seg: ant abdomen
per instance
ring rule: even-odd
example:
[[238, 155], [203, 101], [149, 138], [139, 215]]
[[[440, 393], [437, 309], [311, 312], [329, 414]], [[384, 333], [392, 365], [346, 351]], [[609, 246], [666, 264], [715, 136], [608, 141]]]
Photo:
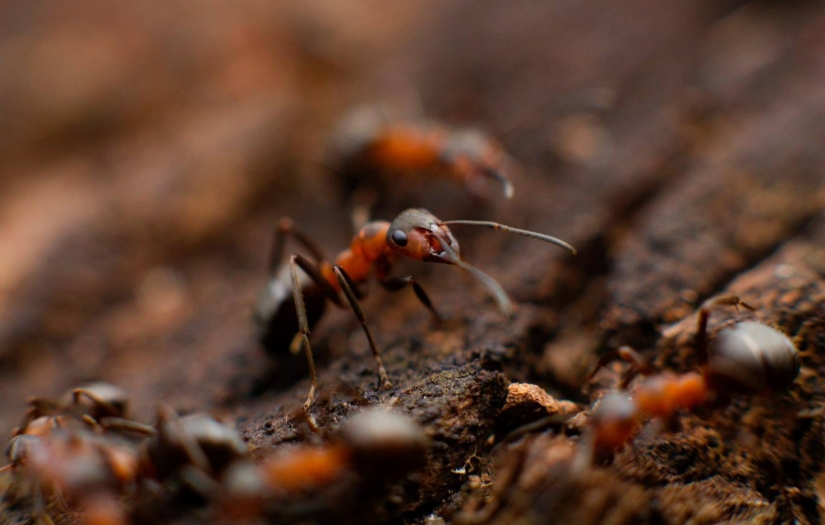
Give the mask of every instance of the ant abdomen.
[[778, 392], [792, 383], [798, 375], [800, 367], [799, 353], [791, 340], [785, 335], [770, 326], [756, 322], [744, 321], [721, 331], [709, 343], [707, 351], [707, 363], [709, 378], [717, 388], [735, 392], [752, 394]]
[[[288, 353], [293, 339], [300, 330], [297, 312], [293, 296], [292, 284], [287, 273], [285, 278], [276, 277], [269, 281], [258, 297], [254, 313], [254, 318], [257, 337], [260, 343], [267, 353], [275, 357]], [[305, 302], [307, 318], [310, 330], [315, 326], [326, 310], [326, 298], [322, 290], [308, 282], [302, 290]]]

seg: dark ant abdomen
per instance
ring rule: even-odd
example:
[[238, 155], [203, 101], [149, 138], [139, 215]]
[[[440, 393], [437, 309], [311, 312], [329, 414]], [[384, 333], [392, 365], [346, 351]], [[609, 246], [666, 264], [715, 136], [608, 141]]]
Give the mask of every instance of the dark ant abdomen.
[[[278, 278], [272, 279], [259, 295], [255, 310], [255, 323], [259, 342], [268, 354], [276, 357], [288, 354], [292, 340], [299, 331], [299, 326], [297, 314], [292, 292], [292, 285], [288, 274], [283, 274]], [[324, 313], [326, 305], [326, 298], [321, 289], [313, 283], [308, 283], [302, 289], [304, 298], [309, 329], [313, 328]]]

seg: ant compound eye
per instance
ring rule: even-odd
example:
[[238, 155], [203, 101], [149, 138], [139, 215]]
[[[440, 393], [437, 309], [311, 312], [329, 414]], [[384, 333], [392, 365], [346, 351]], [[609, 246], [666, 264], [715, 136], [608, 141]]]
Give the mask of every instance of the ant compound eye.
[[401, 230], [394, 230], [391, 235], [392, 240], [397, 246], [403, 247], [407, 245], [408, 241], [407, 235]]

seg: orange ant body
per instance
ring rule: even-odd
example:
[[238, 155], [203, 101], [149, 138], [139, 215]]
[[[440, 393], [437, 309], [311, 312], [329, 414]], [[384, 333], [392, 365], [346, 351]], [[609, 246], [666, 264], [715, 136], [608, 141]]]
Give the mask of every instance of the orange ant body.
[[236, 461], [222, 478], [224, 487], [222, 494], [223, 510], [234, 522], [259, 516], [264, 506], [293, 499], [302, 495], [322, 490], [356, 476], [361, 484], [372, 485], [394, 481], [425, 465], [431, 443], [426, 431], [416, 422], [403, 414], [380, 408], [370, 408], [355, 415], [342, 424], [330, 443], [318, 446], [300, 445], [286, 447], [257, 464], [247, 460]]
[[343, 118], [334, 135], [332, 150], [337, 171], [351, 187], [360, 186], [365, 178], [374, 183], [385, 173], [397, 174], [444, 173], [462, 183], [476, 193], [479, 181], [485, 178], [493, 179], [502, 185], [505, 197], [509, 199], [513, 194], [513, 187], [509, 179], [510, 159], [496, 140], [476, 129], [455, 129], [430, 121], [409, 121], [389, 122], [380, 110], [373, 108], [360, 108]]
[[[343, 307], [341, 291], [363, 327], [379, 374], [380, 382], [385, 388], [391, 385], [358, 301], [363, 295], [358, 287], [373, 273], [380, 284], [389, 291], [396, 291], [411, 286], [419, 300], [437, 318], [437, 313], [424, 289], [411, 277], [389, 277], [391, 266], [400, 256], [424, 262], [438, 262], [457, 266], [469, 272], [486, 286], [497, 301], [502, 312], [508, 315], [513, 312], [512, 304], [501, 286], [487, 274], [461, 260], [459, 244], [449, 229], [448, 224], [479, 225], [523, 235], [555, 244], [575, 253], [572, 246], [556, 238], [491, 222], [473, 221], [442, 221], [424, 209], [410, 209], [403, 212], [391, 222], [383, 221], [368, 222], [356, 235], [349, 248], [339, 253], [334, 263], [330, 262], [315, 243], [288, 219], [281, 220], [276, 233], [270, 268], [272, 278], [259, 297], [255, 312], [260, 341], [268, 351], [274, 353], [288, 345], [293, 349], [302, 344], [306, 354], [311, 376], [311, 388], [303, 409], [308, 410], [312, 402], [317, 383], [309, 337], [311, 328], [323, 313], [326, 298]], [[293, 235], [313, 256], [315, 263], [301, 255], [293, 254], [289, 260], [290, 281], [276, 274], [287, 235]], [[298, 267], [312, 280], [308, 285], [299, 279]], [[290, 305], [290, 285], [292, 300]]]
[[5, 449], [9, 463], [1, 471], [9, 470], [14, 478], [13, 487], [22, 486], [33, 499], [35, 522], [51, 524], [52, 520], [46, 512], [44, 495], [54, 495], [64, 508], [70, 507], [80, 511], [82, 523], [91, 524], [119, 525], [125, 522], [125, 516], [117, 501], [118, 496], [134, 490], [139, 478], [136, 443], [129, 437], [150, 435], [154, 432], [152, 428], [127, 418], [128, 414], [128, 399], [123, 390], [111, 384], [99, 382], [87, 384], [69, 391], [58, 401], [42, 398], [31, 398], [23, 424], [13, 432], [13, 437]]
[[27, 431], [12, 438], [5, 451], [10, 464], [0, 470], [10, 469], [14, 477], [14, 485], [24, 484], [34, 501], [33, 519], [40, 524], [52, 525], [53, 522], [46, 512], [45, 494], [54, 495], [63, 508], [71, 507], [80, 511], [83, 523], [98, 523], [108, 525], [120, 525], [125, 522], [125, 516], [116, 499], [120, 495], [134, 489], [139, 476], [136, 449], [125, 441], [115, 441], [106, 436], [91, 433], [87, 427], [76, 421], [59, 416], [39, 417], [31, 422]]
[[700, 371], [677, 374], [670, 372], [657, 373], [654, 367], [629, 347], [624, 347], [602, 358], [591, 376], [608, 363], [617, 357], [633, 365], [620, 383], [623, 389], [640, 373], [646, 376], [634, 389], [633, 398], [618, 392], [607, 394], [594, 410], [588, 437], [594, 453], [612, 451], [631, 440], [643, 420], [649, 417], [663, 419], [672, 418], [678, 410], [690, 411], [706, 403], [713, 395], [744, 394], [768, 394], [778, 392], [790, 385], [798, 374], [800, 366], [798, 351], [787, 336], [764, 324], [753, 322], [741, 322], [723, 330], [712, 340], [708, 342], [707, 327], [711, 310], [718, 305], [742, 306], [754, 310], [735, 296], [724, 296], [707, 302], [700, 310], [695, 343]]

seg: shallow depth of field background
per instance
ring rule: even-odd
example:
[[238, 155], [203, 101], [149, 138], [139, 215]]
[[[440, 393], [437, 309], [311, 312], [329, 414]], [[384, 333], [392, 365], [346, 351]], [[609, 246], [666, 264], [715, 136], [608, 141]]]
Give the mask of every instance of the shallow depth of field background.
[[[332, 254], [346, 246], [353, 232], [345, 193], [328, 160], [327, 147], [339, 119], [355, 107], [376, 103], [401, 118], [432, 118], [453, 126], [476, 126], [498, 138], [517, 162], [514, 200], [505, 201], [491, 184], [489, 201], [480, 206], [451, 183], [399, 183], [399, 193], [380, 200], [374, 213], [389, 220], [406, 205], [424, 205], [441, 218], [487, 218], [560, 236], [583, 249], [577, 261], [533, 241], [468, 230], [457, 232], [467, 258], [500, 280], [516, 301], [542, 310], [546, 321], [533, 358], [510, 380], [529, 379], [571, 395], [603, 344], [653, 342], [655, 330], [688, 316], [700, 302], [822, 218], [825, 167], [825, 7], [815, 2], [520, 0], [508, 2], [182, 1], [125, 3], [44, 1], [0, 2], [0, 397], [0, 436], [6, 436], [23, 415], [28, 395], [56, 396], [71, 386], [97, 379], [118, 383], [132, 395], [137, 418], [149, 420], [156, 402], [164, 399], [183, 411], [210, 410], [228, 417], [290, 410], [302, 403], [308, 382], [250, 386], [242, 371], [266, 368], [268, 360], [254, 342], [250, 308], [265, 279], [272, 229], [281, 216], [292, 216]], [[446, 313], [483, 312], [492, 331], [528, 330], [500, 318], [483, 290], [448, 269], [408, 264]], [[409, 293], [388, 295], [375, 288], [364, 306], [382, 349], [431, 330], [427, 314]], [[348, 312], [333, 312], [313, 336], [325, 360], [348, 359], [371, 374], [367, 349]]]

